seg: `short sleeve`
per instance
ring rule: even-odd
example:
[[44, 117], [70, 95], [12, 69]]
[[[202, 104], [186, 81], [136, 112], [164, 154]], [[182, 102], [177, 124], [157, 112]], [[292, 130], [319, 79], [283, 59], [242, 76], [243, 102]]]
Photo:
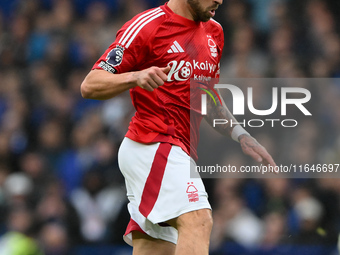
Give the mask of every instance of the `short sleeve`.
[[[140, 59], [137, 57], [142, 55], [136, 53], [137, 49], [133, 43], [129, 48], [124, 47], [119, 41], [121, 36], [120, 34], [124, 32], [124, 30], [117, 32], [117, 38], [108, 48], [104, 53], [93, 66], [92, 69], [102, 69], [107, 71], [111, 73], [122, 73], [134, 70], [138, 64]], [[138, 49], [145, 52], [148, 49]]]
[[116, 39], [109, 47], [94, 65], [92, 69], [102, 69], [112, 73], [121, 73], [138, 70], [146, 61], [152, 51], [152, 40], [154, 33], [163, 19], [161, 17], [165, 17], [165, 12], [160, 8], [154, 8], [156, 9], [149, 10], [136, 16], [131, 20], [124, 24], [122, 28], [117, 33]]

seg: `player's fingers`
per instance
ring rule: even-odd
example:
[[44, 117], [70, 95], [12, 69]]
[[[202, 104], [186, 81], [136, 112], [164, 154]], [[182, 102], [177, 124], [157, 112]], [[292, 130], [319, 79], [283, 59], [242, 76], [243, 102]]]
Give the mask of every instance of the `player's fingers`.
[[261, 154], [260, 156], [257, 152], [250, 148], [247, 149], [243, 152], [248, 155], [254, 159], [254, 160], [258, 162], [262, 162], [263, 158], [262, 160]]
[[[162, 86], [164, 84], [164, 80], [159, 75], [155, 74], [152, 74], [150, 75], [153, 80], [157, 85], [157, 87]], [[161, 71], [160, 73], [162, 74]], [[163, 74], [164, 76], [164, 73]]]
[[272, 166], [272, 167], [276, 167], [276, 164], [272, 157], [268, 154], [264, 156], [263, 155], [263, 159], [267, 162], [265, 163]]
[[169, 66], [167, 66], [163, 68], [160, 68], [162, 72], [166, 74], [170, 71], [171, 67]]
[[154, 88], [147, 84], [146, 84], [137, 85], [143, 89], [147, 90], [148, 91], [153, 91], [154, 89]]
[[145, 80], [140, 84], [138, 86], [148, 91], [153, 91], [155, 87], [156, 88], [158, 87], [156, 83], [152, 80], [154, 79], [149, 78]]
[[159, 86], [154, 80], [151, 76], [149, 80], [148, 78], [147, 84], [153, 89], [160, 87]]
[[257, 152], [261, 157], [263, 161], [266, 165], [268, 164], [274, 167], [276, 166], [276, 164], [271, 156], [264, 147], [260, 146], [259, 148], [258, 146]]
[[160, 75], [159, 76], [164, 82], [167, 81], [168, 77], [167, 75], [170, 70], [170, 66], [168, 66], [164, 68], [160, 68], [160, 72], [156, 74]]
[[264, 165], [270, 166], [272, 167], [276, 167], [276, 164], [273, 159], [265, 149], [264, 148], [264, 152], [258, 153], [259, 155], [260, 157], [261, 155], [262, 161], [258, 161], [260, 162]]

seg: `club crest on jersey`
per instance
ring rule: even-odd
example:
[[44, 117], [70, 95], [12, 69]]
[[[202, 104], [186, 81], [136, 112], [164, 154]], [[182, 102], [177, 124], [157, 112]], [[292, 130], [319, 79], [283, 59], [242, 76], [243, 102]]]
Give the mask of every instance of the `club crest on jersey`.
[[212, 57], [217, 57], [218, 53], [217, 55], [217, 47], [215, 41], [211, 38], [212, 37], [208, 35], [207, 38], [208, 36], [208, 46], [209, 46]]
[[112, 49], [108, 54], [106, 58], [106, 62], [112, 66], [116, 66], [120, 65], [123, 59], [124, 48], [120, 46], [116, 46], [116, 48]]

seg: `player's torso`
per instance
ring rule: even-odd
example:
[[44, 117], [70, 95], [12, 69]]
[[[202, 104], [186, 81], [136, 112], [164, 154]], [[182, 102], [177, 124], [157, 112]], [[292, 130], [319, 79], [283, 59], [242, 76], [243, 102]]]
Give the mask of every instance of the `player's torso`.
[[[205, 23], [191, 21], [173, 13], [165, 6], [145, 13], [128, 23], [125, 30], [120, 33], [120, 40], [128, 52], [132, 46], [135, 50], [135, 57], [137, 65], [132, 68], [137, 71], [146, 69], [152, 66], [162, 67], [171, 66], [167, 81], [151, 93], [138, 87], [131, 89], [131, 98], [136, 109], [136, 113], [131, 122], [128, 135], [131, 139], [143, 142], [158, 141], [163, 141], [158, 134], [169, 136], [170, 142], [180, 145], [184, 143], [188, 152], [190, 131], [196, 133], [198, 129], [199, 119], [193, 126], [190, 120], [190, 80], [205, 82], [219, 76], [219, 63], [223, 46], [223, 33], [221, 27], [214, 21], [209, 21]], [[133, 35], [134, 30], [138, 32], [135, 39]], [[134, 38], [131, 42], [129, 46], [129, 38]], [[136, 30], [131, 29], [136, 26]]]
[[221, 50], [216, 41], [214, 35], [206, 31], [206, 27], [201, 23], [199, 25], [189, 27], [169, 20], [165, 22], [157, 29], [157, 33], [150, 43], [152, 46], [145, 62], [140, 68], [143, 69], [152, 66], [166, 67], [168, 64], [171, 68], [168, 74], [168, 80], [160, 89], [169, 89], [174, 93], [178, 91], [184, 92], [184, 90], [189, 91], [190, 85], [190, 79], [204, 82], [210, 80], [218, 75], [220, 54]]

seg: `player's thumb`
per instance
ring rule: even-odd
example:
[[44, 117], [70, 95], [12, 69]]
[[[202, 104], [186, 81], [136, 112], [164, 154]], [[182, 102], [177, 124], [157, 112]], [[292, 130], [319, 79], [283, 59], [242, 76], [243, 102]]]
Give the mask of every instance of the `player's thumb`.
[[165, 66], [167, 67], [161, 68], [161, 69], [163, 73], [168, 74], [169, 70], [170, 72], [171, 67], [169, 66]]

